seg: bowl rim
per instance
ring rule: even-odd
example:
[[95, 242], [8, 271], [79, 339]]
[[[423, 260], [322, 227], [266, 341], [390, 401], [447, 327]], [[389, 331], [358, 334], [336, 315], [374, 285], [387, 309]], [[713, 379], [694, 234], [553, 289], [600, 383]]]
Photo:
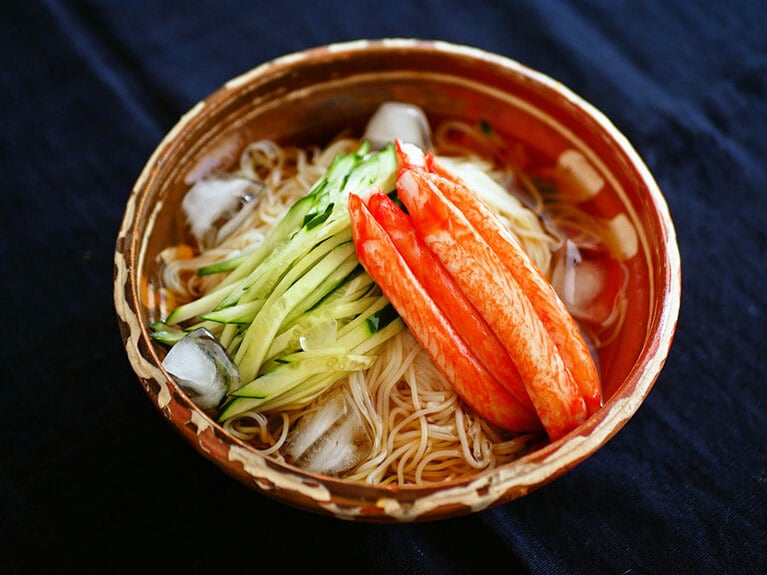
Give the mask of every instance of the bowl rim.
[[[267, 493], [275, 488], [298, 489], [311, 501], [320, 501], [319, 508], [307, 500], [309, 511], [323, 511], [341, 518], [369, 520], [415, 520], [435, 513], [450, 516], [481, 510], [524, 494], [555, 479], [591, 455], [617, 433], [641, 406], [657, 380], [669, 354], [678, 320], [681, 300], [681, 264], [674, 226], [665, 198], [646, 164], [622, 132], [600, 110], [560, 82], [509, 57], [474, 47], [444, 41], [409, 38], [383, 38], [342, 42], [312, 47], [269, 60], [229, 80], [186, 112], [162, 139], [146, 162], [131, 191], [116, 241], [113, 294], [121, 335], [131, 366], [156, 406], [175, 427], [167, 407], [173, 402], [180, 402], [197, 426], [195, 437], [187, 436], [206, 457], [218, 465], [222, 464], [207, 442], [226, 441], [227, 461], [242, 463], [244, 477], [237, 477]], [[147, 189], [153, 184], [161, 162], [201, 117], [203, 110], [223, 105], [237, 90], [318, 56], [337, 58], [353, 56], [370, 49], [431, 51], [438, 56], [451, 55], [493, 64], [554, 91], [569, 104], [582, 110], [619, 148], [636, 171], [651, 203], [665, 246], [661, 269], [655, 271], [662, 288], [661, 303], [652, 313], [654, 340], [650, 348], [643, 348], [627, 377], [598, 413], [567, 435], [521, 458], [475, 475], [438, 484], [406, 485], [373, 485], [316, 474], [273, 460], [226, 431], [183, 394], [158, 362], [147, 362], [145, 353], [156, 358], [141, 309], [138, 276], [143, 268], [145, 243], [131, 231], [137, 213], [154, 213], [145, 205]], [[339, 506], [332, 502], [329, 492], [337, 492], [349, 498], [348, 505]], [[624, 398], [619, 391], [630, 384], [633, 392]], [[212, 429], [211, 438], [201, 444], [200, 435]], [[511, 482], [516, 486], [516, 495], [510, 495], [508, 491]], [[464, 501], [457, 507], [450, 507], [454, 501]], [[375, 505], [372, 511], [361, 501]], [[263, 476], [254, 482], [247, 478]]]

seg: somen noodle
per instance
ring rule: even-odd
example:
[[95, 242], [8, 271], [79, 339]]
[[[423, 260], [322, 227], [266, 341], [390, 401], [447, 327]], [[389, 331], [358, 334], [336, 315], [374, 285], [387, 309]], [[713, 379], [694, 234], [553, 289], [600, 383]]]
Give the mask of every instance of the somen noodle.
[[[490, 425], [466, 406], [407, 329], [402, 330], [376, 351], [377, 359], [370, 369], [353, 372], [307, 406], [293, 409], [251, 409], [221, 423], [229, 432], [271, 457], [348, 479], [373, 484], [418, 484], [448, 481], [490, 469], [521, 456], [546, 438], [541, 433], [511, 434]], [[238, 167], [228, 175], [254, 183], [260, 191], [250, 212], [234, 231], [212, 246], [170, 246], [161, 255], [163, 260], [162, 283], [169, 296], [165, 305], [169, 307], [201, 297], [216, 287], [226, 274], [196, 275], [198, 269], [245, 253], [259, 242], [297, 200], [306, 195], [339, 154], [347, 154], [359, 148], [360, 140], [343, 137], [325, 147], [299, 148], [268, 141], [253, 142], [242, 151]], [[568, 236], [575, 245], [600, 246], [600, 230], [589, 224], [589, 218], [572, 205], [559, 201], [556, 194], [542, 193], [530, 177], [512, 166], [499, 164], [492, 156], [492, 142], [482, 129], [460, 122], [446, 122], [434, 131], [434, 148], [439, 157], [457, 169], [477, 171], [511, 193], [488, 202], [514, 233], [534, 263], [550, 279], [557, 256], [564, 252]], [[354, 436], [359, 453], [349, 455], [353, 464], [341, 472], [309, 465], [291, 451], [296, 445], [296, 430], [335, 400], [345, 413], [356, 416], [364, 433]], [[604, 344], [620, 329], [624, 304], [620, 293], [608, 318], [598, 325], [580, 324], [594, 349]], [[223, 342], [231, 341], [231, 326], [208, 326]], [[156, 312], [166, 318], [170, 309], [161, 309]]]

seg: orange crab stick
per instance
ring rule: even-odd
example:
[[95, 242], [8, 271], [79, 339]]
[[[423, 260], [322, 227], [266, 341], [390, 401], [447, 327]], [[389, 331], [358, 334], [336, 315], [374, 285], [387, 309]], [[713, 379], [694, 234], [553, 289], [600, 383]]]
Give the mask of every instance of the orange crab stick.
[[480, 314], [460, 290], [453, 279], [441, 263], [428, 248], [417, 234], [408, 216], [385, 194], [379, 192], [370, 196], [367, 202], [368, 209], [389, 235], [397, 249], [416, 278], [471, 349], [482, 364], [515, 398], [532, 416], [535, 410], [513, 362], [503, 346]]
[[498, 383], [482, 365], [416, 278], [384, 229], [374, 218], [359, 195], [349, 194], [349, 209], [352, 233], [358, 258], [372, 278], [376, 281], [419, 343], [427, 352], [461, 398], [480, 416], [502, 428], [511, 431], [528, 431], [540, 429], [540, 421], [520, 406], [514, 396]]
[[531, 302], [553, 340], [569, 372], [576, 382], [585, 401], [590, 414], [596, 412], [602, 405], [602, 396], [598, 373], [589, 350], [574, 319], [551, 285], [519, 245], [516, 239], [493, 212], [468, 187], [463, 180], [438, 161], [432, 152], [425, 153], [415, 145], [397, 140], [395, 144], [399, 176], [410, 169], [431, 172], [449, 180], [452, 184], [440, 183], [440, 189], [447, 199], [457, 206], [489, 245], [500, 255], [525, 293], [539, 293], [540, 297], [532, 298]]
[[415, 170], [407, 170], [399, 177], [397, 185], [399, 196], [410, 213], [414, 226], [429, 248], [442, 262], [463, 292], [483, 316], [503, 344], [517, 368], [539, 417], [550, 438], [555, 441], [584, 421], [589, 412], [555, 345], [530, 301], [541, 296], [536, 292], [527, 295], [506, 267], [499, 255], [495, 253], [458, 209], [444, 197], [433, 181], [439, 176]]
[[396, 138], [394, 142], [397, 161], [397, 172], [398, 176], [402, 175], [405, 171], [413, 169], [420, 170], [427, 170], [427, 158], [423, 151], [417, 146], [411, 143], [404, 142]]
[[490, 247], [498, 254], [521, 288], [529, 297], [534, 308], [555, 344], [567, 368], [577, 384], [591, 414], [601, 408], [602, 396], [598, 372], [588, 348], [575, 321], [551, 285], [519, 245], [517, 241], [492, 210], [488, 208], [464, 182], [436, 160], [432, 154], [426, 154], [427, 169], [450, 182], [439, 181], [439, 188], [446, 198], [457, 207]]

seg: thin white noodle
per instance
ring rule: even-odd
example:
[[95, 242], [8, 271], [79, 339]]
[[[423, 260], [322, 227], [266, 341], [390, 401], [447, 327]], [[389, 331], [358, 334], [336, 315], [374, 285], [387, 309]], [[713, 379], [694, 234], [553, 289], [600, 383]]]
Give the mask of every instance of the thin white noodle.
[[[534, 434], [510, 437], [481, 419], [466, 407], [409, 331], [405, 330], [387, 342], [373, 366], [365, 372], [355, 372], [335, 386], [347, 386], [352, 406], [359, 414], [370, 435], [370, 453], [361, 463], [344, 475], [345, 479], [373, 484], [417, 484], [447, 481], [499, 465], [522, 455], [539, 435]], [[338, 154], [351, 152], [359, 146], [359, 140], [340, 138], [324, 148], [303, 149], [282, 146], [270, 141], [253, 142], [242, 151], [236, 175], [247, 178], [264, 187], [256, 208], [234, 233], [218, 246], [192, 258], [180, 259], [171, 248], [163, 255], [163, 286], [179, 298], [193, 298], [205, 293], [220, 281], [222, 273], [200, 278], [195, 273], [199, 267], [221, 261], [247, 251], [265, 235], [295, 201], [306, 194]], [[477, 130], [464, 124], [453, 122], [436, 131], [435, 142], [439, 151], [468, 158], [507, 189], [516, 188], [532, 208], [509, 209], [500, 215], [518, 237], [534, 262], [542, 269], [548, 269], [552, 252], [563, 239], [543, 226], [544, 200], [532, 182], [523, 175], [508, 171], [496, 171], [490, 163], [481, 159], [469, 148], [455, 144], [455, 132], [477, 141]], [[291, 429], [302, 416], [322, 407], [324, 394], [305, 410], [271, 413], [252, 411], [225, 422], [224, 427], [235, 436], [251, 443], [263, 453], [280, 460]], [[233, 346], [237, 339], [235, 326], [227, 325], [216, 332], [226, 346]], [[562, 208], [557, 212], [577, 229], [577, 218]], [[625, 306], [619, 304], [614, 313], [621, 318], [625, 315]], [[585, 225], [582, 233], [589, 234], [594, 231]]]

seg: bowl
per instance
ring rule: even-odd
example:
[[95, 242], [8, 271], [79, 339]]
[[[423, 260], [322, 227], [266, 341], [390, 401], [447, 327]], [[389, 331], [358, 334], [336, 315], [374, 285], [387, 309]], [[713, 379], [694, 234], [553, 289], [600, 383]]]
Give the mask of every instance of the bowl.
[[[235, 479], [261, 494], [303, 510], [344, 519], [384, 523], [426, 521], [466, 515], [512, 501], [551, 482], [599, 450], [636, 413], [657, 380], [670, 350], [680, 308], [681, 268], [674, 227], [663, 196], [650, 171], [624, 135], [602, 113], [560, 83], [509, 58], [466, 46], [414, 39], [378, 39], [328, 45], [277, 58], [236, 77], [187, 112], [159, 144], [139, 176], [127, 202], [116, 245], [114, 269], [114, 300], [121, 336], [131, 365], [145, 392], [168, 423], [204, 457]], [[182, 233], [179, 211], [184, 191], [205, 172], [232, 167], [245, 143], [260, 138], [305, 145], [323, 143], [346, 128], [359, 131], [378, 106], [387, 101], [409, 102], [421, 107], [433, 123], [447, 117], [491, 125], [499, 138], [522, 143], [530, 154], [554, 165], [564, 152], [573, 150], [602, 188], [592, 205], [598, 216], [622, 219], [628, 229], [626, 326], [600, 354], [604, 405], [573, 431], [511, 462], [463, 479], [433, 485], [377, 486], [315, 474], [270, 458], [232, 435], [192, 401], [163, 368], [164, 349], [150, 336], [150, 324], [154, 321], [147, 300], [157, 282], [160, 250], [177, 241]]]

